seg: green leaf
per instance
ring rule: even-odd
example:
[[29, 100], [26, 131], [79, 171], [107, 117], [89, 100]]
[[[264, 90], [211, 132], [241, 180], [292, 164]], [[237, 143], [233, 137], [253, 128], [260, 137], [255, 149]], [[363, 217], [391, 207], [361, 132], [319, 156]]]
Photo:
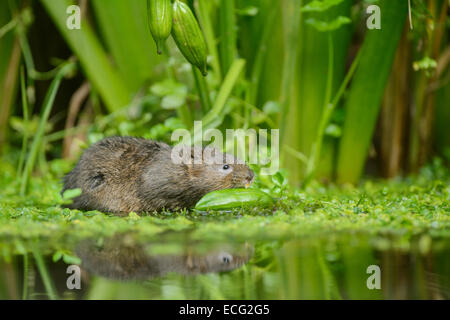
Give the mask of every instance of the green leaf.
[[[30, 137], [31, 136], [33, 135], [37, 132], [38, 124], [38, 117], [34, 116], [33, 118], [26, 122], [21, 118], [15, 116], [11, 116], [9, 121], [12, 128], [18, 132], [23, 135], [26, 131]], [[44, 130], [48, 133], [50, 126], [48, 123], [46, 127]]]
[[272, 176], [272, 181], [277, 187], [282, 188], [286, 187], [287, 185], [287, 180], [285, 176], [280, 172], [277, 172], [276, 174]]
[[315, 0], [302, 7], [301, 10], [303, 12], [323, 12], [329, 9], [334, 6], [341, 4], [344, 0], [325, 0], [321, 1], [317, 0]]
[[259, 11], [258, 7], [252, 6], [247, 6], [249, 7], [244, 7], [246, 8], [236, 10], [236, 11], [239, 15], [246, 16], [255, 16], [257, 15]]
[[57, 251], [53, 254], [52, 259], [52, 261], [55, 262], [59, 261], [62, 258], [63, 254], [61, 251]]
[[162, 98], [161, 107], [168, 110], [177, 109], [185, 104], [188, 91], [186, 86], [171, 79], [167, 79], [163, 81], [158, 83], [157, 83], [152, 86], [150, 90], [152, 94]]
[[70, 255], [66, 253], [64, 253], [63, 256], [63, 260], [66, 264], [73, 265], [80, 265], [81, 263], [81, 259], [75, 256]]
[[176, 109], [180, 107], [185, 104], [186, 96], [187, 95], [169, 95], [165, 97], [164, 97], [161, 102], [161, 106], [162, 108], [167, 110]]
[[165, 79], [165, 80], [154, 84], [150, 89], [151, 93], [157, 96], [162, 97], [171, 94], [180, 90], [180, 87], [183, 87], [183, 84], [178, 83], [175, 81], [171, 79]]
[[404, 27], [408, 11], [407, 1], [382, 0], [380, 4], [382, 15], [382, 30], [368, 30], [361, 48], [361, 57], [358, 68], [355, 72], [346, 102], [346, 116], [342, 131], [337, 164], [337, 179], [339, 183], [357, 183], [362, 173], [372, 140], [373, 134], [378, 117], [383, 97], [395, 55]]
[[424, 70], [431, 70], [436, 68], [437, 66], [437, 62], [433, 59], [427, 56], [422, 59], [413, 63], [413, 67], [415, 71]]
[[69, 200], [79, 196], [82, 194], [82, 189], [78, 188], [74, 189], [71, 189], [65, 190], [62, 196], [64, 200]]
[[280, 112], [281, 110], [281, 105], [277, 102], [273, 101], [269, 101], [264, 104], [263, 109], [264, 113], [265, 113], [268, 115], [272, 114], [276, 114]]
[[140, 219], [141, 218], [138, 214], [134, 212], [130, 212], [128, 216], [129, 219], [135, 221]]
[[274, 204], [271, 196], [264, 192], [254, 188], [246, 189], [237, 188], [235, 189], [227, 189], [214, 191], [207, 194], [199, 200], [195, 207], [198, 210], [218, 210], [234, 208], [246, 206], [249, 207], [268, 207]]
[[342, 135], [342, 131], [341, 127], [335, 124], [331, 124], [326, 128], [325, 133], [328, 137], [329, 136], [336, 138], [338, 138]]
[[[109, 57], [103, 48], [91, 25], [83, 18], [81, 30], [71, 30], [67, 28], [66, 23], [67, 16], [66, 11], [69, 6], [73, 4], [73, 1], [67, 0], [53, 1], [55, 0], [41, 0], [42, 3], [77, 58], [90, 81], [103, 100], [107, 109], [111, 112], [118, 110], [129, 103], [133, 93], [130, 87], [131, 76], [124, 79], [112, 65]], [[126, 45], [120, 40], [124, 37], [118, 37], [114, 38], [115, 43], [125, 52], [126, 62], [135, 61], [134, 51], [142, 52], [142, 48], [134, 48], [130, 49], [134, 43], [143, 43], [135, 40], [136, 30], [134, 29], [127, 34], [134, 36], [124, 38], [127, 40]], [[104, 22], [101, 27], [107, 30], [119, 29], [123, 32], [124, 26], [131, 25], [140, 18], [145, 17], [145, 10], [141, 16], [134, 17], [133, 23], [124, 23], [128, 20], [119, 20], [115, 21], [107, 20], [107, 28]], [[118, 4], [123, 3], [123, 9], [115, 12], [120, 15], [131, 3], [137, 1], [127, 1], [126, 5], [121, 1], [116, 1], [112, 4], [113, 1], [95, 1], [94, 6], [105, 3], [103, 12], [107, 13], [106, 9], [114, 10]], [[133, 74], [135, 79], [137, 74], [150, 59], [144, 56], [139, 62], [138, 66]], [[150, 37], [144, 19], [142, 30]], [[131, 65], [129, 63], [118, 63], [119, 67]], [[144, 52], [154, 52], [154, 50], [148, 50]], [[132, 58], [129, 57], [133, 54]]]
[[338, 29], [342, 26], [346, 24], [350, 24], [351, 23], [351, 19], [347, 17], [341, 16], [340, 16], [335, 19], [329, 22], [317, 20], [313, 18], [309, 18], [306, 22], [309, 26], [310, 25], [320, 32], [326, 32], [333, 31]]

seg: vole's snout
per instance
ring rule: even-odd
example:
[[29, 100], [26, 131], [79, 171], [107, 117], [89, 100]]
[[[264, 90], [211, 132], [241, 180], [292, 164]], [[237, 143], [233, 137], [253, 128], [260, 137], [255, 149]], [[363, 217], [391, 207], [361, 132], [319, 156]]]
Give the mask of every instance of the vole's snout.
[[246, 181], [245, 186], [246, 188], [250, 187], [251, 183], [252, 184], [254, 177], [254, 173], [250, 168], [247, 173], [247, 176], [245, 178]]

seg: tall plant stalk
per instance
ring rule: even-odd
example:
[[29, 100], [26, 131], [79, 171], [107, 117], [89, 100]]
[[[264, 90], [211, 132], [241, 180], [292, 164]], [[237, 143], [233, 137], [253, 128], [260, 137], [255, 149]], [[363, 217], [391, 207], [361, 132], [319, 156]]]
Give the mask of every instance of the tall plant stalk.
[[356, 184], [361, 176], [368, 153], [374, 129], [378, 116], [384, 91], [402, 31], [406, 21], [408, 10], [406, 1], [398, 1], [382, 0], [380, 4], [381, 12], [381, 30], [368, 30], [361, 49], [362, 53], [361, 60], [354, 76], [345, 108], [346, 116], [339, 148], [337, 167], [337, 182], [342, 183], [347, 182]]
[[17, 178], [22, 174], [23, 166], [28, 144], [28, 140], [29, 136], [28, 132], [29, 110], [28, 99], [26, 93], [25, 77], [23, 68], [22, 67], [20, 77], [21, 87], [22, 107], [23, 111], [24, 129], [22, 141], [22, 147], [19, 159], [17, 170]]
[[47, 94], [43, 103], [42, 112], [39, 122], [38, 128], [33, 140], [22, 175], [21, 179], [20, 188], [20, 194], [24, 195], [26, 192], [29, 180], [37, 158], [43, 137], [45, 127], [47, 122], [58, 90], [63, 77], [70, 73], [74, 71], [75, 65], [72, 63], [67, 63], [59, 70], [56, 76], [53, 80], [48, 90]]
[[205, 114], [212, 108], [211, 103], [211, 101], [209, 95], [209, 91], [207, 83], [205, 79], [201, 73], [197, 68], [192, 68], [192, 70], [197, 90], [199, 96], [203, 114]]
[[42, 279], [43, 283], [48, 295], [51, 300], [57, 300], [58, 296], [54, 287], [51, 277], [48, 272], [48, 270], [45, 264], [45, 262], [41, 254], [38, 250], [34, 248], [33, 251], [33, 256], [36, 262], [36, 265], [38, 269]]
[[[296, 39], [285, 39], [287, 47], [295, 44], [295, 60], [291, 61], [288, 54], [286, 60], [286, 76], [291, 72], [295, 72], [292, 80], [286, 80], [282, 82], [293, 86], [288, 93], [289, 101], [285, 99], [286, 92], [285, 85], [282, 84], [282, 95], [280, 100], [283, 104], [282, 119], [280, 123], [282, 144], [289, 146], [283, 152], [283, 166], [287, 167], [290, 172], [290, 181], [295, 184], [306, 178], [307, 180], [316, 177], [319, 155], [324, 153], [327, 157], [329, 171], [320, 173], [331, 177], [332, 163], [334, 159], [331, 153], [334, 145], [326, 143], [327, 150], [323, 150], [324, 131], [331, 115], [325, 115], [325, 121], [321, 120], [330, 102], [327, 97], [334, 95], [345, 74], [345, 64], [352, 30], [347, 25], [335, 31], [323, 32], [318, 30], [309, 24], [310, 19], [322, 20], [326, 18], [331, 21], [340, 16], [349, 16], [353, 0], [347, 0], [337, 6], [328, 9], [326, 13], [318, 13], [302, 12], [298, 22]], [[296, 7], [311, 3], [308, 1], [297, 3]], [[305, 165], [303, 158], [309, 159]], [[285, 17], [289, 17], [289, 12], [285, 13]], [[333, 43], [340, 44], [333, 47]]]
[[217, 95], [211, 110], [203, 117], [203, 126], [206, 128], [212, 125], [216, 126], [220, 123], [216, 123], [217, 119], [223, 115], [223, 110], [228, 99], [245, 65], [245, 60], [241, 59], [236, 59], [233, 63], [230, 68]]
[[220, 82], [222, 79], [222, 72], [220, 63], [220, 59], [217, 47], [217, 41], [214, 30], [212, 20], [211, 22], [210, 14], [212, 2], [208, 0], [196, 0], [194, 3], [195, 11], [198, 18], [204, 34], [207, 47], [208, 51], [212, 58], [211, 65], [214, 73]]
[[237, 37], [236, 32], [235, 4], [235, 0], [220, 0], [220, 7], [219, 11], [220, 15], [219, 19], [220, 21], [219, 28], [220, 32], [219, 36], [220, 46], [219, 44], [221, 64], [221, 69], [223, 73], [227, 73], [233, 62], [236, 57], [237, 50], [236, 47], [236, 41]]
[[13, 19], [9, 9], [9, 2], [3, 0], [0, 4], [0, 25], [1, 29], [0, 36], [0, 154], [2, 151], [2, 147], [6, 139], [8, 128], [8, 121], [13, 107], [17, 84], [18, 74], [18, 69], [21, 57], [20, 48], [16, 35], [12, 31], [17, 24], [17, 19]]

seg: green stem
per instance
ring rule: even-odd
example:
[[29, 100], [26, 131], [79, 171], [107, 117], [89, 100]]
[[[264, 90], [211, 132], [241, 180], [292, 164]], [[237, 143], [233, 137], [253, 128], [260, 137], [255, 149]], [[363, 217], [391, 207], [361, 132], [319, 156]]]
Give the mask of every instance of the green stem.
[[333, 84], [334, 68], [334, 47], [331, 32], [328, 35], [328, 69], [326, 89], [325, 99], [324, 104], [323, 111], [320, 123], [318, 129], [316, 140], [313, 144], [312, 151], [308, 163], [306, 170], [306, 176], [305, 181], [306, 183], [311, 179], [314, 174], [320, 154], [322, 146], [324, 133], [329, 121], [330, 116], [332, 111], [330, 104], [331, 96], [331, 92]]
[[295, 76], [295, 72], [297, 68], [297, 64], [299, 48], [299, 43], [301, 43], [300, 28], [300, 23], [302, 18], [300, 10], [293, 8], [299, 8], [302, 2], [301, 0], [295, 0], [297, 1], [283, 3], [286, 7], [284, 16], [286, 16], [286, 27], [284, 43], [285, 49], [285, 59], [283, 63], [283, 69], [281, 83], [280, 98], [280, 102], [282, 110], [280, 117], [280, 122], [279, 126], [280, 130], [280, 140], [283, 145], [287, 145], [289, 139], [285, 139], [285, 134], [289, 126], [287, 122], [288, 119], [290, 98], [292, 94], [292, 85], [294, 82]]
[[209, 92], [205, 78], [197, 68], [192, 68], [193, 74], [195, 81], [195, 82], [199, 96], [202, 108], [203, 114], [206, 114], [210, 109], [211, 111], [211, 103], [209, 95]]
[[19, 161], [17, 169], [17, 176], [18, 178], [21, 174], [23, 169], [23, 165], [27, 148], [29, 134], [28, 133], [29, 111], [28, 101], [26, 93], [26, 89], [24, 71], [22, 66], [21, 71], [21, 88], [22, 106], [23, 110], [24, 130], [22, 142], [22, 147], [19, 159]]
[[222, 71], [225, 73], [227, 73], [231, 66], [236, 56], [236, 36], [235, 13], [235, 0], [221, 0], [220, 5], [220, 22], [219, 26], [220, 34], [220, 48]]
[[219, 81], [219, 83], [222, 79], [222, 71], [221, 71], [219, 54], [217, 48], [216, 39], [214, 34], [214, 30], [209, 14], [207, 6], [212, 2], [209, 0], [197, 0], [195, 3], [195, 10], [204, 34], [209, 53], [212, 57], [211, 64], [215, 74]]
[[28, 40], [26, 36], [25, 27], [22, 25], [20, 23], [16, 29], [24, 58], [25, 64], [27, 67], [28, 75], [31, 79], [36, 80], [48, 80], [54, 77], [58, 71], [58, 67], [46, 72], [40, 72], [36, 70], [33, 58]]
[[46, 143], [50, 143], [59, 140], [63, 139], [67, 136], [73, 136], [86, 131], [90, 128], [87, 126], [81, 126], [79, 127], [74, 127], [55, 132], [52, 133], [48, 135], [43, 138], [45, 142]]
[[[174, 66], [169, 63], [169, 61], [170, 53], [166, 43], [162, 43], [161, 48], [163, 53], [166, 58], [166, 64], [165, 62], [168, 77], [173, 80], [177, 82], [177, 72]], [[192, 126], [192, 116], [190, 111], [187, 105], [185, 103], [184, 105], [178, 108], [177, 110], [177, 114], [186, 127], [186, 128], [190, 129]], [[192, 67], [193, 70], [197, 68]]]
[[23, 256], [23, 279], [22, 296], [22, 300], [27, 300], [28, 298], [28, 280], [29, 262], [28, 253], [25, 253]]
[[17, 23], [17, 21], [18, 20], [14, 19], [12, 20], [2, 27], [0, 29], [0, 39], [7, 33], [16, 27]]
[[308, 183], [314, 173], [321, 151], [324, 135], [326, 128], [329, 123], [331, 116], [343, 95], [349, 83], [353, 76], [361, 58], [361, 51], [360, 49], [336, 94], [332, 101], [330, 102], [330, 98], [332, 86], [332, 73], [334, 68], [333, 65], [334, 58], [333, 57], [333, 52], [334, 52], [332, 39], [330, 34], [329, 42], [330, 50], [329, 60], [330, 70], [327, 80], [327, 91], [324, 109], [318, 129], [317, 139], [313, 145], [313, 150], [308, 161], [306, 176], [304, 184]]
[[257, 99], [262, 70], [264, 66], [265, 58], [268, 48], [271, 32], [273, 29], [273, 25], [276, 17], [279, 13], [280, 7], [277, 5], [270, 13], [262, 33], [261, 39], [257, 50], [252, 72], [251, 76], [250, 95], [250, 99], [249, 104], [255, 105]]
[[361, 51], [360, 49], [352, 64], [346, 76], [334, 98], [331, 103], [334, 109], [335, 108], [339, 102], [345, 92], [345, 91], [353, 76], [360, 61], [362, 54], [361, 56]]
[[178, 115], [184, 124], [185, 124], [186, 128], [191, 129], [193, 125], [193, 122], [192, 115], [187, 105], [185, 104], [183, 105], [177, 109]]
[[242, 59], [238, 59], [233, 62], [230, 68], [218, 93], [215, 101], [212, 108], [207, 115], [204, 116], [203, 121], [203, 127], [206, 128], [214, 122], [221, 114], [225, 106], [225, 104], [231, 93], [245, 65], [246, 61]]
[[56, 76], [53, 80], [48, 91], [43, 104], [43, 111], [38, 127], [36, 134], [33, 140], [28, 158], [25, 164], [25, 167], [22, 175], [20, 187], [20, 195], [24, 195], [26, 191], [29, 179], [35, 163], [41, 144], [42, 138], [44, 134], [44, 130], [58, 90], [63, 77], [69, 73], [74, 72], [75, 64], [71, 63], [67, 63], [62, 67], [61, 67]]
[[44, 261], [40, 253], [35, 249], [33, 249], [33, 255], [44, 285], [46, 289], [48, 295], [51, 300], [57, 300], [58, 296], [55, 289], [48, 271]]

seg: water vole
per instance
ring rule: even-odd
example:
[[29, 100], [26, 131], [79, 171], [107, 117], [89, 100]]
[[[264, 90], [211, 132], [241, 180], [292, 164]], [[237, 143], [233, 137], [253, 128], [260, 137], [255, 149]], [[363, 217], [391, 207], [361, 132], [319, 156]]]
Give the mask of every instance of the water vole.
[[[248, 186], [252, 182], [254, 174], [250, 168], [229, 154], [223, 154], [212, 148], [212, 155], [224, 160], [217, 164], [205, 161], [205, 153], [200, 153], [200, 163], [192, 161], [186, 162], [173, 161], [173, 149], [165, 143], [140, 138], [128, 137], [109, 137], [94, 144], [85, 151], [73, 170], [64, 179], [64, 186], [62, 192], [68, 189], [81, 188], [82, 194], [74, 199], [69, 208], [84, 210], [95, 210], [120, 214], [131, 212], [150, 212], [162, 210], [174, 210], [193, 207], [201, 197], [207, 193], [215, 190]], [[204, 150], [196, 147], [192, 149], [192, 160], [195, 153]]]
[[[142, 280], [165, 276], [169, 271], [184, 275], [192, 275], [228, 271], [238, 268], [249, 261], [254, 252], [254, 247], [248, 243], [204, 243], [196, 241], [195, 244], [187, 242], [180, 244], [176, 242], [153, 242], [149, 239], [145, 244], [138, 242], [129, 234], [117, 234], [110, 238], [105, 238], [99, 243], [98, 239], [85, 239], [76, 246], [75, 252], [82, 261], [82, 267], [87, 271], [93, 274], [111, 279], [124, 280]], [[168, 253], [160, 250], [168, 245], [171, 249]], [[157, 253], [152, 252], [154, 247], [158, 247]]]

